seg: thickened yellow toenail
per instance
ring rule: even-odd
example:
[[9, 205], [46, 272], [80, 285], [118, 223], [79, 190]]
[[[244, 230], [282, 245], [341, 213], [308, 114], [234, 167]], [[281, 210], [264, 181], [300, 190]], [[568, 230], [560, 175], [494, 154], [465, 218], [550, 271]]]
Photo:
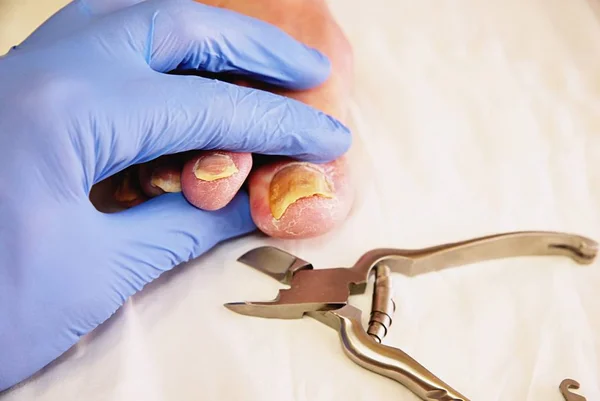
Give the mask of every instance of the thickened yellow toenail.
[[169, 173], [167, 174], [158, 175], [153, 175], [151, 181], [151, 185], [160, 189], [167, 193], [177, 193], [182, 191], [180, 174]]
[[201, 157], [196, 163], [194, 167], [194, 173], [197, 179], [205, 181], [214, 181], [220, 179], [229, 177], [238, 172], [237, 168], [231, 157], [227, 155], [215, 153], [208, 156]]
[[302, 198], [317, 196], [328, 198], [334, 198], [332, 186], [328, 181], [326, 177], [318, 168], [304, 164], [295, 164], [284, 168], [275, 174], [270, 185], [270, 194], [269, 201], [271, 212], [275, 219], [280, 219], [286, 211], [290, 205]]

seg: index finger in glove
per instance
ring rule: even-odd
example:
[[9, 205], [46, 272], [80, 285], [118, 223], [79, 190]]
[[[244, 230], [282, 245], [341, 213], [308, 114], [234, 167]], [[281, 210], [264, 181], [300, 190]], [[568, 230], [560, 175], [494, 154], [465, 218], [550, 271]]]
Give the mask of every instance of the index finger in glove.
[[111, 14], [104, 20], [99, 21], [94, 29], [99, 29], [106, 48], [131, 52], [153, 70], [163, 73], [178, 70], [192, 70], [213, 73], [231, 73], [292, 90], [306, 90], [322, 84], [330, 74], [330, 61], [320, 52], [303, 44], [271, 24], [225, 9], [203, 5], [192, 0], [149, 0]]
[[162, 75], [131, 83], [115, 96], [124, 102], [105, 102], [112, 105], [94, 112], [97, 130], [104, 133], [95, 147], [96, 172], [94, 182], [101, 180], [131, 165], [153, 160], [161, 156], [194, 150], [223, 150], [290, 157], [306, 161], [325, 162], [337, 158], [348, 150], [351, 140], [348, 129], [335, 119], [305, 104], [283, 96], [213, 80], [191, 76]]

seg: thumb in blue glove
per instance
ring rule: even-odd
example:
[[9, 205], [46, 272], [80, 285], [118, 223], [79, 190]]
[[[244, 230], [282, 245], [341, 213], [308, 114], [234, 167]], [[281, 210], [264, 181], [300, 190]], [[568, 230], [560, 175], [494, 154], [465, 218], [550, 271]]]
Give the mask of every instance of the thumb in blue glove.
[[167, 194], [120, 213], [100, 214], [89, 201], [90, 188], [96, 183], [132, 165], [149, 161], [162, 155], [198, 149], [213, 149], [287, 156], [314, 162], [330, 162], [346, 152], [350, 145], [349, 131], [334, 119], [299, 102], [268, 93], [198, 77], [165, 74], [175, 69], [234, 73], [290, 89], [306, 89], [321, 84], [328, 76], [329, 64], [321, 54], [301, 44], [271, 25], [222, 9], [207, 7], [189, 0], [150, 0], [118, 10], [108, 7], [93, 11], [94, 1], [71, 3], [23, 44], [0, 59], [0, 201], [0, 391], [26, 379], [74, 345], [78, 339], [108, 319], [124, 301], [162, 273], [200, 255], [222, 241], [254, 231], [246, 194], [240, 193], [228, 206], [214, 213], [194, 209], [180, 194]]

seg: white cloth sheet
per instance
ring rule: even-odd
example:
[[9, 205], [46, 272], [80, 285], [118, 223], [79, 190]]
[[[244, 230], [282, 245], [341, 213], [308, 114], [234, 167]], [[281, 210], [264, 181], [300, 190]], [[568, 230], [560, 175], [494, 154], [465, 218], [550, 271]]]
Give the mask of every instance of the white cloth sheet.
[[[234, 260], [248, 249], [265, 244], [277, 245], [323, 267], [351, 265], [364, 252], [375, 247], [422, 247], [505, 231], [522, 230], [556, 230], [580, 233], [600, 241], [600, 22], [596, 0], [420, 0], [330, 0], [331, 7], [353, 43], [356, 62], [356, 90], [351, 102], [352, 125], [356, 139], [352, 152], [358, 199], [346, 224], [323, 238], [301, 241], [281, 241], [255, 236], [224, 244], [198, 260], [167, 274], [129, 301], [117, 315], [40, 374], [1, 397], [3, 401], [41, 400], [248, 401], [393, 401], [418, 399], [399, 384], [358, 367], [344, 355], [335, 331], [311, 319], [285, 321], [250, 318], [230, 312], [221, 305], [230, 301], [272, 299], [280, 285]], [[490, 262], [412, 278], [394, 276], [395, 296], [398, 308], [386, 344], [402, 348], [474, 401], [562, 401], [558, 385], [565, 377], [578, 380], [588, 401], [600, 400], [600, 293], [600, 262], [584, 267], [559, 257], [534, 257]], [[370, 294], [353, 301], [368, 309]], [[27, 20], [28, 15], [13, 11], [11, 18]]]

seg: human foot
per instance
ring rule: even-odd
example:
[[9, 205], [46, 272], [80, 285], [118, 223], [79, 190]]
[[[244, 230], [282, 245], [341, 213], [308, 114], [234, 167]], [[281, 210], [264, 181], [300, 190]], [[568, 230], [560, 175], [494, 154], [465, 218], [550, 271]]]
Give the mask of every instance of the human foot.
[[[247, 183], [250, 197], [252, 216], [259, 229], [269, 236], [283, 238], [305, 238], [317, 236], [328, 232], [346, 217], [354, 200], [345, 157], [326, 164], [299, 163], [293, 160], [269, 162], [250, 171], [254, 163], [250, 154], [204, 151], [186, 156], [180, 178], [172, 171], [177, 162], [169, 159], [167, 167], [160, 163], [149, 163], [149, 167], [140, 166], [143, 193], [122, 189], [119, 193], [127, 206], [144, 201], [132, 199], [134, 193], [152, 197], [169, 190], [181, 190], [189, 202], [202, 209], [213, 210], [224, 207], [241, 187], [250, 173]], [[346, 101], [352, 89], [353, 61], [351, 48], [344, 35], [322, 0], [264, 0], [253, 2], [241, 0], [201, 0], [204, 4], [226, 8], [273, 24], [300, 41], [323, 52], [330, 60], [332, 69], [330, 78], [319, 87], [309, 90], [294, 92], [229, 77], [220, 77], [235, 84], [254, 87], [292, 98], [310, 105], [344, 122], [346, 118]], [[197, 173], [200, 166], [208, 167], [209, 173]], [[212, 154], [214, 165], [210, 166], [208, 162]], [[150, 177], [154, 177], [154, 181], [160, 188], [150, 182]], [[158, 168], [153, 176], [149, 169]]]

